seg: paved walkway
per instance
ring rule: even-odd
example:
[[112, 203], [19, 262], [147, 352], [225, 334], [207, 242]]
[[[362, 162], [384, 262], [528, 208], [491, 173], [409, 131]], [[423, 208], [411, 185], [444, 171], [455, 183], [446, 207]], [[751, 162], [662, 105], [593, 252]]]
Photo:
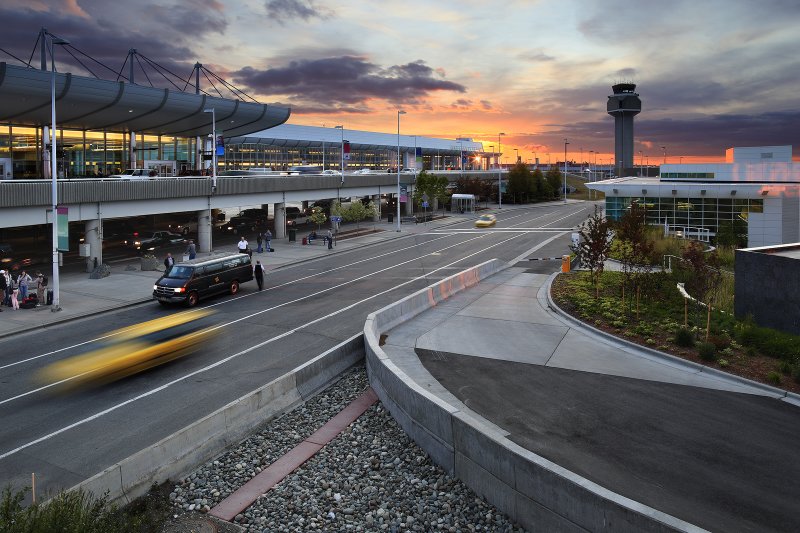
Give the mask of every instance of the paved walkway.
[[[152, 287], [163, 271], [163, 266], [159, 264], [161, 271], [142, 271], [139, 257], [110, 263], [111, 275], [101, 279], [89, 279], [89, 274], [79, 270], [79, 265], [73, 265], [60, 273], [60, 312], [51, 312], [50, 306], [41, 306], [34, 309], [22, 309], [16, 311], [4, 306], [0, 315], [0, 338], [17, 333], [145, 302], [152, 300]], [[310, 245], [302, 245], [301, 240], [309, 231], [298, 231], [296, 242], [289, 242], [288, 238], [272, 240], [273, 253], [253, 254], [253, 260], [261, 260], [268, 272], [287, 265], [345, 251], [351, 249], [396, 238], [413, 233], [425, 232], [435, 228], [461, 222], [474, 216], [453, 215], [423, 224], [402, 224], [400, 233], [396, 231], [396, 224], [363, 222], [359, 225], [362, 230], [375, 229], [382, 231], [357, 237], [340, 238], [333, 249], [329, 251], [321, 239]], [[356, 229], [354, 225], [342, 226], [342, 232]], [[225, 250], [236, 251], [236, 245], [231, 243]], [[49, 271], [43, 268], [43, 272], [50, 275]], [[158, 257], [163, 260], [163, 252]], [[217, 252], [224, 250], [218, 247]]]
[[698, 367], [668, 356], [657, 355], [595, 332], [554, 312], [548, 299], [550, 273], [561, 267], [559, 262], [526, 261], [488, 278], [388, 332], [384, 351], [412, 379], [456, 408], [475, 413], [508, 434], [510, 440], [610, 490], [711, 531], [798, 531], [800, 518], [796, 503], [800, 497], [800, 463], [792, 460], [800, 434], [800, 410], [778, 390], [719, 373], [700, 371]]

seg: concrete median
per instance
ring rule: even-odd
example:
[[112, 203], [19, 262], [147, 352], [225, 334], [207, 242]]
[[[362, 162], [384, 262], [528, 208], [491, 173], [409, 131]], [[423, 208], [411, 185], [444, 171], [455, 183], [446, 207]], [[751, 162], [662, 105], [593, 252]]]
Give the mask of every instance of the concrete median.
[[244, 439], [258, 426], [304, 402], [308, 398], [323, 390], [339, 376], [364, 357], [363, 335], [357, 334], [288, 373], [237, 399], [156, 443], [122, 460], [70, 489], [80, 489], [98, 496], [107, 492], [111, 501], [125, 503], [146, 493], [152, 485], [183, 476], [200, 464], [219, 454], [227, 447]]

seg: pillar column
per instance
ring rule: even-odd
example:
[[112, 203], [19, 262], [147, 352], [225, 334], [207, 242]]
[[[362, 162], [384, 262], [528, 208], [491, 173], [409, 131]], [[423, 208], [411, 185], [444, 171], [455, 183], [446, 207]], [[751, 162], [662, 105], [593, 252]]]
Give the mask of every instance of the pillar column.
[[307, 201], [302, 201], [301, 203], [301, 207], [304, 212], [306, 212], [308, 209], [309, 202]]
[[92, 272], [94, 268], [95, 258], [97, 258], [97, 264], [99, 265], [103, 263], [102, 252], [102, 245], [101, 230], [102, 224], [99, 219], [85, 221], [85, 238], [84, 242], [89, 245], [90, 249], [89, 257], [86, 258], [86, 272]]
[[275, 239], [281, 239], [286, 237], [285, 224], [285, 203], [275, 203], [274, 206], [274, 235], [273, 235]]
[[197, 211], [198, 222], [197, 229], [198, 238], [196, 244], [197, 251], [207, 253], [212, 251], [212, 228], [213, 226], [211, 213], [210, 209]]
[[432, 211], [435, 211], [439, 209], [438, 197], [434, 197], [431, 203]]
[[380, 195], [379, 194], [371, 196], [372, 201], [376, 208], [375, 213], [373, 217], [373, 221], [379, 222], [381, 218], [381, 212]]
[[413, 200], [413, 188], [410, 183], [407, 187], [407, 201], [405, 204], [405, 215], [409, 216], [413, 214], [414, 209]]

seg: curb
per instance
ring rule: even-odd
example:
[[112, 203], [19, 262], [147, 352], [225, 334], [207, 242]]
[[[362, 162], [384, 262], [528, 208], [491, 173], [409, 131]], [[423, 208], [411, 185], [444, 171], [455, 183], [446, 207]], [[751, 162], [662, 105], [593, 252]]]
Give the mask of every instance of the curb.
[[546, 292], [548, 307], [563, 319], [577, 329], [584, 329], [605, 339], [621, 344], [634, 351], [642, 352], [648, 355], [668, 362], [673, 365], [695, 373], [703, 373], [731, 383], [753, 387], [768, 393], [780, 400], [785, 400], [800, 407], [800, 395], [758, 382], [717, 369], [678, 357], [655, 349], [640, 345], [597, 328], [567, 313], [556, 304], [552, 297], [551, 290], [552, 282], [559, 273], [552, 273], [544, 286]]

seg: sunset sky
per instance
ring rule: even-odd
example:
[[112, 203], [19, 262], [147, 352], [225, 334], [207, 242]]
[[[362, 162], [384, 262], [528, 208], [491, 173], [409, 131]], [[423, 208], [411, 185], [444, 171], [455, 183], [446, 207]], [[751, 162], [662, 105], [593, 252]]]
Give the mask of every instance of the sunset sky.
[[[262, 102], [277, 102], [293, 108], [289, 123], [388, 132], [396, 131], [396, 109], [403, 108], [402, 133], [444, 137], [468, 137], [494, 146], [501, 131], [504, 157], [513, 160], [515, 147], [525, 160], [563, 159], [564, 137], [569, 138], [569, 160], [594, 159], [591, 150], [599, 152], [597, 163], [607, 163], [613, 152], [613, 120], [605, 111], [612, 84], [621, 81], [636, 82], [644, 110], [636, 117], [635, 152], [642, 151], [651, 165], [662, 162], [664, 145], [669, 163], [721, 160], [727, 147], [793, 144], [796, 160], [800, 154], [800, 3], [796, 0], [672, 0], [540, 1], [406, 0], [402, 2], [302, 0], [131, 0], [123, 3], [100, 0], [3, 0], [1, 8], [0, 61], [18, 64], [7, 52], [28, 60], [41, 26], [109, 66], [119, 70], [130, 47], [185, 78], [197, 60]], [[82, 72], [66, 54], [59, 51], [59, 71]]]

